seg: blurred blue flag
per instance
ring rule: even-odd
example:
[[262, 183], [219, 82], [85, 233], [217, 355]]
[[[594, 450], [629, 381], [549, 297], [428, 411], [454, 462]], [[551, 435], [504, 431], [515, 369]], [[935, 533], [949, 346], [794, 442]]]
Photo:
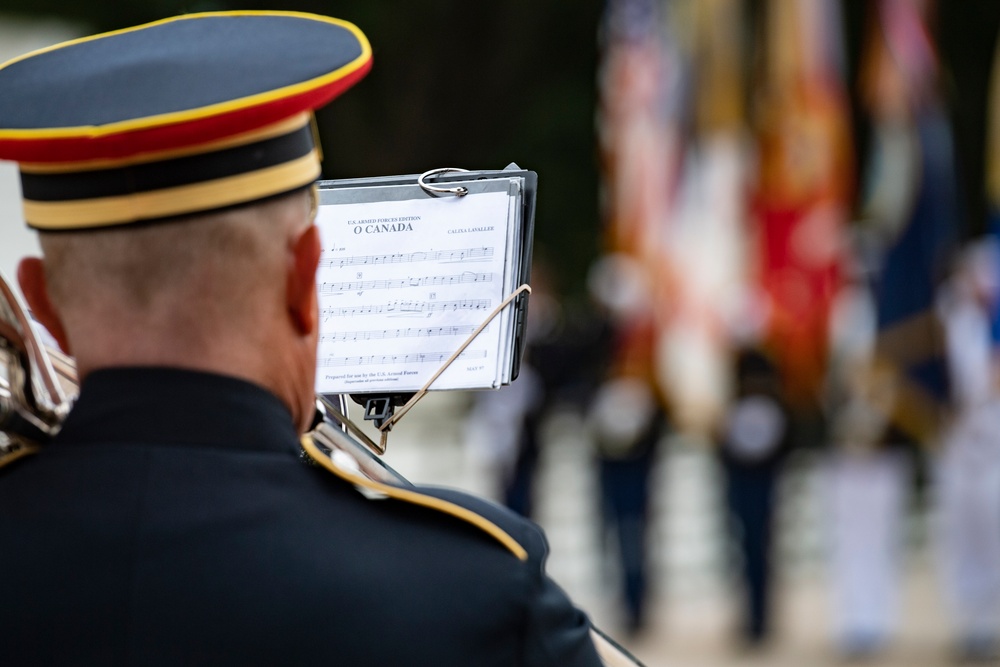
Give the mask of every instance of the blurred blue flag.
[[937, 293], [957, 250], [959, 215], [956, 164], [951, 128], [937, 88], [937, 57], [919, 7], [915, 3], [881, 0], [879, 7], [880, 30], [873, 31], [862, 76], [863, 91], [873, 122], [873, 144], [865, 206], [884, 237], [882, 252], [873, 274], [878, 330], [876, 360], [894, 375], [891, 415], [893, 426], [907, 437], [924, 443], [936, 436], [950, 395], [943, 325], [936, 311]]
[[[986, 166], [986, 186], [988, 213], [988, 228], [998, 246], [1000, 246], [1000, 42], [998, 40], [993, 58], [987, 114], [988, 123], [987, 127]], [[994, 347], [1000, 347], [1000, 289], [994, 296], [992, 307], [991, 333]]]
[[895, 365], [904, 383], [904, 400], [911, 404], [898, 406], [905, 414], [897, 415], [903, 429], [918, 437], [926, 436], [927, 425], [919, 425], [930, 415], [909, 413], [942, 406], [949, 398], [947, 365], [944, 355], [943, 329], [935, 311], [937, 291], [956, 246], [958, 217], [956, 173], [951, 134], [944, 113], [927, 111], [916, 122], [917, 148], [920, 160], [912, 209], [898, 236], [885, 252], [874, 282], [879, 337], [877, 347], [878, 357]]

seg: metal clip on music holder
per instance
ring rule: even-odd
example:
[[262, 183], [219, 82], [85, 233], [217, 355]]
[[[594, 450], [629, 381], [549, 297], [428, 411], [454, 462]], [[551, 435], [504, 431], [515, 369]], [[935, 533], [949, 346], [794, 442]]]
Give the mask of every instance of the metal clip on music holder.
[[450, 188], [430, 185], [425, 182], [425, 179], [431, 176], [444, 173], [455, 172], [469, 172], [470, 170], [459, 168], [446, 167], [429, 170], [421, 174], [417, 180], [418, 185], [425, 191], [432, 195], [451, 195], [460, 197], [468, 194], [468, 188], [461, 186]]

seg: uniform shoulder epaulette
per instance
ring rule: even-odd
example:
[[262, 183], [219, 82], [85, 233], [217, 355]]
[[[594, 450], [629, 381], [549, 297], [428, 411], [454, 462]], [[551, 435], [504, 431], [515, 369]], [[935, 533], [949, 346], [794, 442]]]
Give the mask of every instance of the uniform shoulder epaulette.
[[313, 461], [338, 477], [350, 483], [369, 496], [382, 496], [425, 507], [450, 515], [474, 526], [495, 539], [520, 560], [526, 562], [529, 558], [528, 550], [504, 528], [498, 525], [497, 517], [487, 517], [486, 501], [478, 501], [463, 494], [461, 498], [455, 493], [446, 490], [409, 488], [400, 487], [375, 481], [357, 472], [336, 464], [317, 447], [310, 437], [304, 436], [301, 441], [302, 447]]

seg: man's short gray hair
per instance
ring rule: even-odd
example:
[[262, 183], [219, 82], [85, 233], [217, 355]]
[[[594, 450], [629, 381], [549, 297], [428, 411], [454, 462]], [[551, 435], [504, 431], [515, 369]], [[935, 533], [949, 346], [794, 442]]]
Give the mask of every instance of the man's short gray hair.
[[241, 207], [163, 222], [75, 232], [42, 233], [40, 237], [50, 295], [60, 311], [89, 309], [111, 317], [116, 312], [139, 317], [166, 307], [176, 307], [180, 300], [194, 308], [205, 308], [231, 318], [256, 293], [279, 279], [291, 243], [310, 222], [308, 197], [303, 190]]

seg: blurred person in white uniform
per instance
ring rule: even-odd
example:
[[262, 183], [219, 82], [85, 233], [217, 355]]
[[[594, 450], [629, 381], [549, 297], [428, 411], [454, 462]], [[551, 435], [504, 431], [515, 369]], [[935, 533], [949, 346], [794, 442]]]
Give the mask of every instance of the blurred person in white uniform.
[[954, 418], [946, 431], [934, 464], [936, 529], [944, 591], [951, 611], [959, 654], [966, 659], [1000, 659], [1000, 490], [1000, 392], [998, 388], [998, 358], [990, 333], [990, 307], [999, 297], [1000, 250], [994, 237], [971, 244], [964, 252], [957, 271], [941, 295], [940, 308], [943, 319], [954, 400]]
[[876, 653], [888, 643], [897, 625], [901, 526], [908, 501], [913, 464], [907, 448], [899, 446], [896, 432], [889, 424], [894, 392], [887, 371], [874, 365], [876, 329], [875, 304], [862, 275], [857, 275], [839, 293], [832, 312], [831, 354], [828, 409], [830, 416], [832, 448], [822, 472], [823, 501], [826, 510], [834, 639], [840, 652], [851, 658]]

